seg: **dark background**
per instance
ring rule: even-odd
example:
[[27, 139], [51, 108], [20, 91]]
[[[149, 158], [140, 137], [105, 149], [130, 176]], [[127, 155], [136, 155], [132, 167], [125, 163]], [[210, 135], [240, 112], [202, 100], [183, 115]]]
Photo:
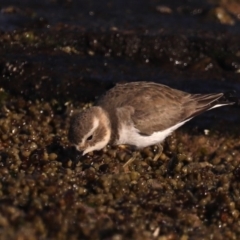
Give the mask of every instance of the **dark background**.
[[[194, 0], [190, 1], [130, 0], [89, 1], [65, 0], [26, 1], [0, 0], [0, 239], [12, 240], [59, 239], [90, 239], [119, 240], [132, 239], [147, 240], [152, 239], [191, 240], [210, 239], [214, 240], [239, 239], [240, 193], [240, 163], [239, 128], [240, 116], [239, 107], [223, 107], [206, 113], [192, 120], [177, 131], [163, 143], [163, 152], [156, 146], [134, 152], [109, 146], [102, 151], [93, 153], [83, 157], [70, 146], [67, 137], [69, 117], [73, 109], [85, 107], [116, 83], [132, 81], [152, 81], [162, 83], [185, 91], [202, 93], [235, 91], [236, 97], [240, 96], [240, 0]], [[125, 166], [130, 159], [130, 164]]]

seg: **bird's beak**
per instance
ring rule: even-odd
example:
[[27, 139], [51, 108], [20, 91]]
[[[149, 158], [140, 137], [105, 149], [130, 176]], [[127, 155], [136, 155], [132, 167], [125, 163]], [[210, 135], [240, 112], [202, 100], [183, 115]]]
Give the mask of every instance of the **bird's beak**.
[[84, 156], [85, 155], [82, 149], [77, 145], [75, 145], [76, 150], [81, 153], [81, 156]]
[[77, 150], [77, 151], [82, 152], [82, 156], [86, 155], [87, 153], [92, 152], [92, 150], [88, 148], [82, 147], [79, 145], [75, 145], [75, 146]]
[[84, 151], [82, 152], [82, 156], [83, 156], [88, 152]]

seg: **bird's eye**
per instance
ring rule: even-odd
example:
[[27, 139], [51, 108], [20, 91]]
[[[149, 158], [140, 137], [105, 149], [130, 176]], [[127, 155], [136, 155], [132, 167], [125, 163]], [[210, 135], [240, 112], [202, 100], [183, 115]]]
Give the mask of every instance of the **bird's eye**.
[[92, 140], [93, 136], [94, 135], [90, 135], [86, 140], [88, 141]]

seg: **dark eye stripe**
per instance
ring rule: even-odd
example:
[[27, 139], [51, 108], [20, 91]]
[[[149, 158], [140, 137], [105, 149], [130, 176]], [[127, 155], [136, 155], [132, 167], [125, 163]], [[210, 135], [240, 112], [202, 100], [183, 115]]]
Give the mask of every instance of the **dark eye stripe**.
[[93, 135], [91, 135], [85, 140], [90, 141], [93, 137]]

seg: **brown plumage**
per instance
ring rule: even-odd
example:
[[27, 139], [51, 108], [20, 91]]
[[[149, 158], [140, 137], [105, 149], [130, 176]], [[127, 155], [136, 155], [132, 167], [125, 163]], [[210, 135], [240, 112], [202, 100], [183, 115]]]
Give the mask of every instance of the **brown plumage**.
[[126, 115], [130, 114], [136, 128], [144, 135], [150, 135], [154, 132], [161, 131], [174, 125], [179, 122], [181, 122], [193, 117], [211, 108], [216, 105], [216, 101], [222, 97], [224, 93], [208, 94], [192, 94], [171, 88], [167, 86], [151, 82], [131, 82], [133, 83], [122, 84], [118, 84], [107, 92], [96, 104], [100, 106], [110, 114], [110, 118], [115, 118], [115, 113], [114, 109], [122, 108]]
[[224, 99], [224, 93], [202, 94], [192, 94], [177, 90], [164, 85], [150, 82], [131, 82], [133, 83], [119, 84], [111, 89], [102, 97], [98, 101], [95, 106], [85, 111], [76, 113], [72, 118], [69, 131], [69, 139], [79, 150], [83, 150], [84, 154], [90, 151], [102, 149], [107, 143], [118, 144], [130, 144], [139, 147], [143, 147], [161, 142], [173, 131], [192, 118], [203, 112], [216, 107], [233, 104], [235, 104]]

